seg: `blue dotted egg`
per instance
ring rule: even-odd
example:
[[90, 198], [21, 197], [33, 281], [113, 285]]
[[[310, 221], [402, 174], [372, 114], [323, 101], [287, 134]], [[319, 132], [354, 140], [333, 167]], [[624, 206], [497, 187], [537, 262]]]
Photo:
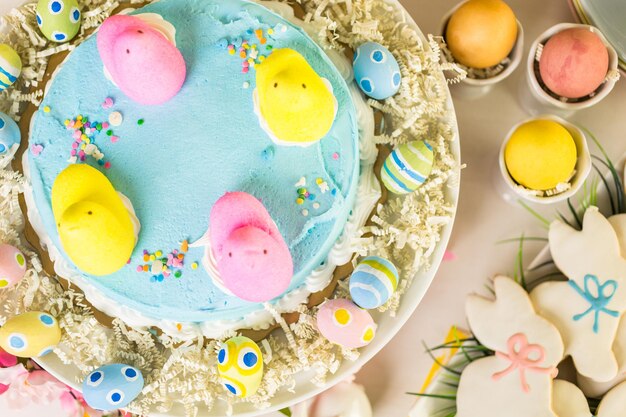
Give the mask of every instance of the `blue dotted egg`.
[[0, 112], [0, 155], [6, 154], [15, 144], [19, 146], [20, 140], [20, 130], [16, 122], [6, 114]]
[[359, 263], [350, 277], [349, 288], [353, 302], [359, 306], [366, 309], [372, 309], [377, 308], [386, 303], [396, 289], [399, 279], [399, 275], [395, 266], [389, 261], [380, 257], [373, 256], [365, 258]]
[[401, 82], [401, 75], [399, 66], [396, 59], [386, 47], [374, 42], [366, 42], [358, 47], [353, 58], [353, 65], [355, 80], [362, 91], [367, 95], [375, 99], [381, 100], [386, 99], [394, 95], [398, 92]]
[[109, 364], [101, 367], [89, 374], [83, 381], [83, 395], [88, 405], [97, 410], [110, 411], [125, 407], [130, 403], [137, 398], [144, 386], [144, 380], [140, 371], [132, 366], [121, 364]]

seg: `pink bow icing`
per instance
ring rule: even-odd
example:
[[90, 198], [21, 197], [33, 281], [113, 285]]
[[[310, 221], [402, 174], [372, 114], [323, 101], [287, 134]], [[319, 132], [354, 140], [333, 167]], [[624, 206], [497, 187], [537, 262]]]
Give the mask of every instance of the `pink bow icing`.
[[[522, 389], [526, 394], [531, 390], [526, 380], [526, 370], [539, 373], [550, 374], [553, 378], [556, 377], [557, 371], [556, 367], [540, 367], [541, 362], [545, 359], [545, 350], [540, 344], [529, 344], [526, 336], [522, 333], [517, 333], [509, 338], [507, 342], [508, 353], [504, 353], [496, 351], [496, 357], [508, 360], [512, 363], [504, 370], [493, 374], [492, 378], [496, 381], [518, 369], [519, 371]], [[534, 354], [538, 355], [536, 359], [530, 357]]]

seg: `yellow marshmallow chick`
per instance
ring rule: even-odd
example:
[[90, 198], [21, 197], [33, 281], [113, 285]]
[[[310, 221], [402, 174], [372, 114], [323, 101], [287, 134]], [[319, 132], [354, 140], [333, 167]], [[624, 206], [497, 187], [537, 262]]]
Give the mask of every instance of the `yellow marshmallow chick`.
[[337, 102], [333, 94], [332, 87], [328, 80], [321, 78], [308, 63], [303, 56], [294, 50], [286, 48], [276, 50], [261, 64], [256, 66], [256, 89], [254, 93], [254, 99], [255, 111], [263, 128], [276, 144], [290, 146], [308, 146], [322, 139], [332, 127], [337, 111]]
[[99, 276], [111, 274], [127, 264], [136, 243], [136, 234], [131, 215], [111, 183], [100, 171], [85, 164], [75, 164], [69, 166], [58, 175], [53, 185], [51, 195], [53, 213], [63, 249], [72, 262], [82, 271], [88, 274]]

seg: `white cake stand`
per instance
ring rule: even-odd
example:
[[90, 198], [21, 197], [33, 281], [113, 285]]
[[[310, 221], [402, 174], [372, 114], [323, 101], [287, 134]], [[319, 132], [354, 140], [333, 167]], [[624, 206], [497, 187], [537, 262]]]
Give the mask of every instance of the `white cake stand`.
[[[360, 354], [357, 360], [353, 361], [344, 360], [336, 373], [328, 377], [325, 385], [321, 387], [313, 384], [312, 380], [315, 375], [313, 371], [303, 372], [295, 377], [296, 385], [292, 393], [284, 389], [271, 399], [271, 407], [260, 411], [247, 403], [239, 403], [233, 406], [233, 415], [251, 417], [285, 408], [314, 396], [340, 382], [357, 371], [387, 344], [407, 321], [421, 301], [434, 278], [441, 262], [451, 234], [453, 221], [443, 227], [440, 240], [431, 258], [431, 267], [428, 271], [417, 274], [410, 287], [403, 296], [395, 317], [373, 311], [372, 314], [378, 326], [376, 337], [367, 347], [360, 349]], [[76, 381], [80, 374], [77, 368], [63, 364], [55, 355], [51, 354], [38, 361], [41, 366], [64, 383], [76, 389], [80, 388]], [[428, 43], [417, 25], [398, 0], [383, 0], [393, 8], [397, 21], [410, 25], [421, 37], [424, 45], [428, 48]], [[460, 146], [456, 118], [452, 101], [448, 92], [447, 121], [453, 127], [456, 139], [450, 143], [451, 151], [457, 161], [460, 162]], [[214, 417], [223, 416], [227, 414], [226, 404], [217, 403], [209, 412], [200, 408], [199, 417]], [[446, 202], [456, 209], [458, 201], [459, 189], [457, 185], [453, 187], [445, 187]], [[23, 0], [1, 0], [0, 5], [0, 16], [8, 13], [11, 9], [27, 2]], [[183, 406], [176, 406], [166, 414], [154, 412], [150, 416], [185, 417]], [[440, 76], [443, 81], [445, 76], [441, 72]]]

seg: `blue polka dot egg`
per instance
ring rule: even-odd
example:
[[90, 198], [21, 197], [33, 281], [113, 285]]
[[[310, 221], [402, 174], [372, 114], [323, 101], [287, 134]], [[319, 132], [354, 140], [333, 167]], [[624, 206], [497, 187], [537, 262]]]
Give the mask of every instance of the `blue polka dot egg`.
[[20, 130], [17, 124], [14, 120], [4, 113], [0, 112], [0, 156], [5, 155], [11, 151], [14, 146], [19, 148], [20, 138]]
[[400, 88], [401, 80], [401, 75], [399, 65], [395, 58], [386, 47], [374, 42], [366, 42], [358, 47], [354, 55], [353, 65], [355, 80], [362, 91], [368, 96], [378, 100], [384, 100], [396, 94]]
[[20, 357], [39, 357], [44, 356], [51, 352], [59, 342], [61, 338], [61, 331], [57, 320], [51, 315], [44, 312], [32, 311], [10, 318], [0, 330], [0, 347], [10, 354]]
[[84, 380], [82, 386], [83, 396], [88, 405], [96, 410], [107, 411], [112, 411], [125, 407], [138, 397], [144, 386], [144, 380], [141, 372], [137, 369], [131, 366], [123, 364], [109, 364], [101, 367], [90, 373]]
[[37, 23], [41, 31], [46, 38], [54, 42], [61, 43], [66, 42], [74, 38], [80, 29], [82, 15], [78, 5], [77, 0], [39, 0], [36, 9], [36, 17]]
[[238, 336], [230, 339], [221, 345], [218, 355], [218, 372], [222, 380], [224, 387], [231, 393], [239, 397], [247, 397], [256, 393], [260, 385], [263, 374], [263, 360], [261, 350], [255, 342], [246, 337]]
[[374, 256], [370, 256], [361, 260], [351, 275], [349, 282], [349, 289], [353, 302], [362, 308], [371, 309], [378, 308], [387, 302], [396, 289], [399, 279], [399, 275], [397, 270], [393, 263], [383, 258]]

